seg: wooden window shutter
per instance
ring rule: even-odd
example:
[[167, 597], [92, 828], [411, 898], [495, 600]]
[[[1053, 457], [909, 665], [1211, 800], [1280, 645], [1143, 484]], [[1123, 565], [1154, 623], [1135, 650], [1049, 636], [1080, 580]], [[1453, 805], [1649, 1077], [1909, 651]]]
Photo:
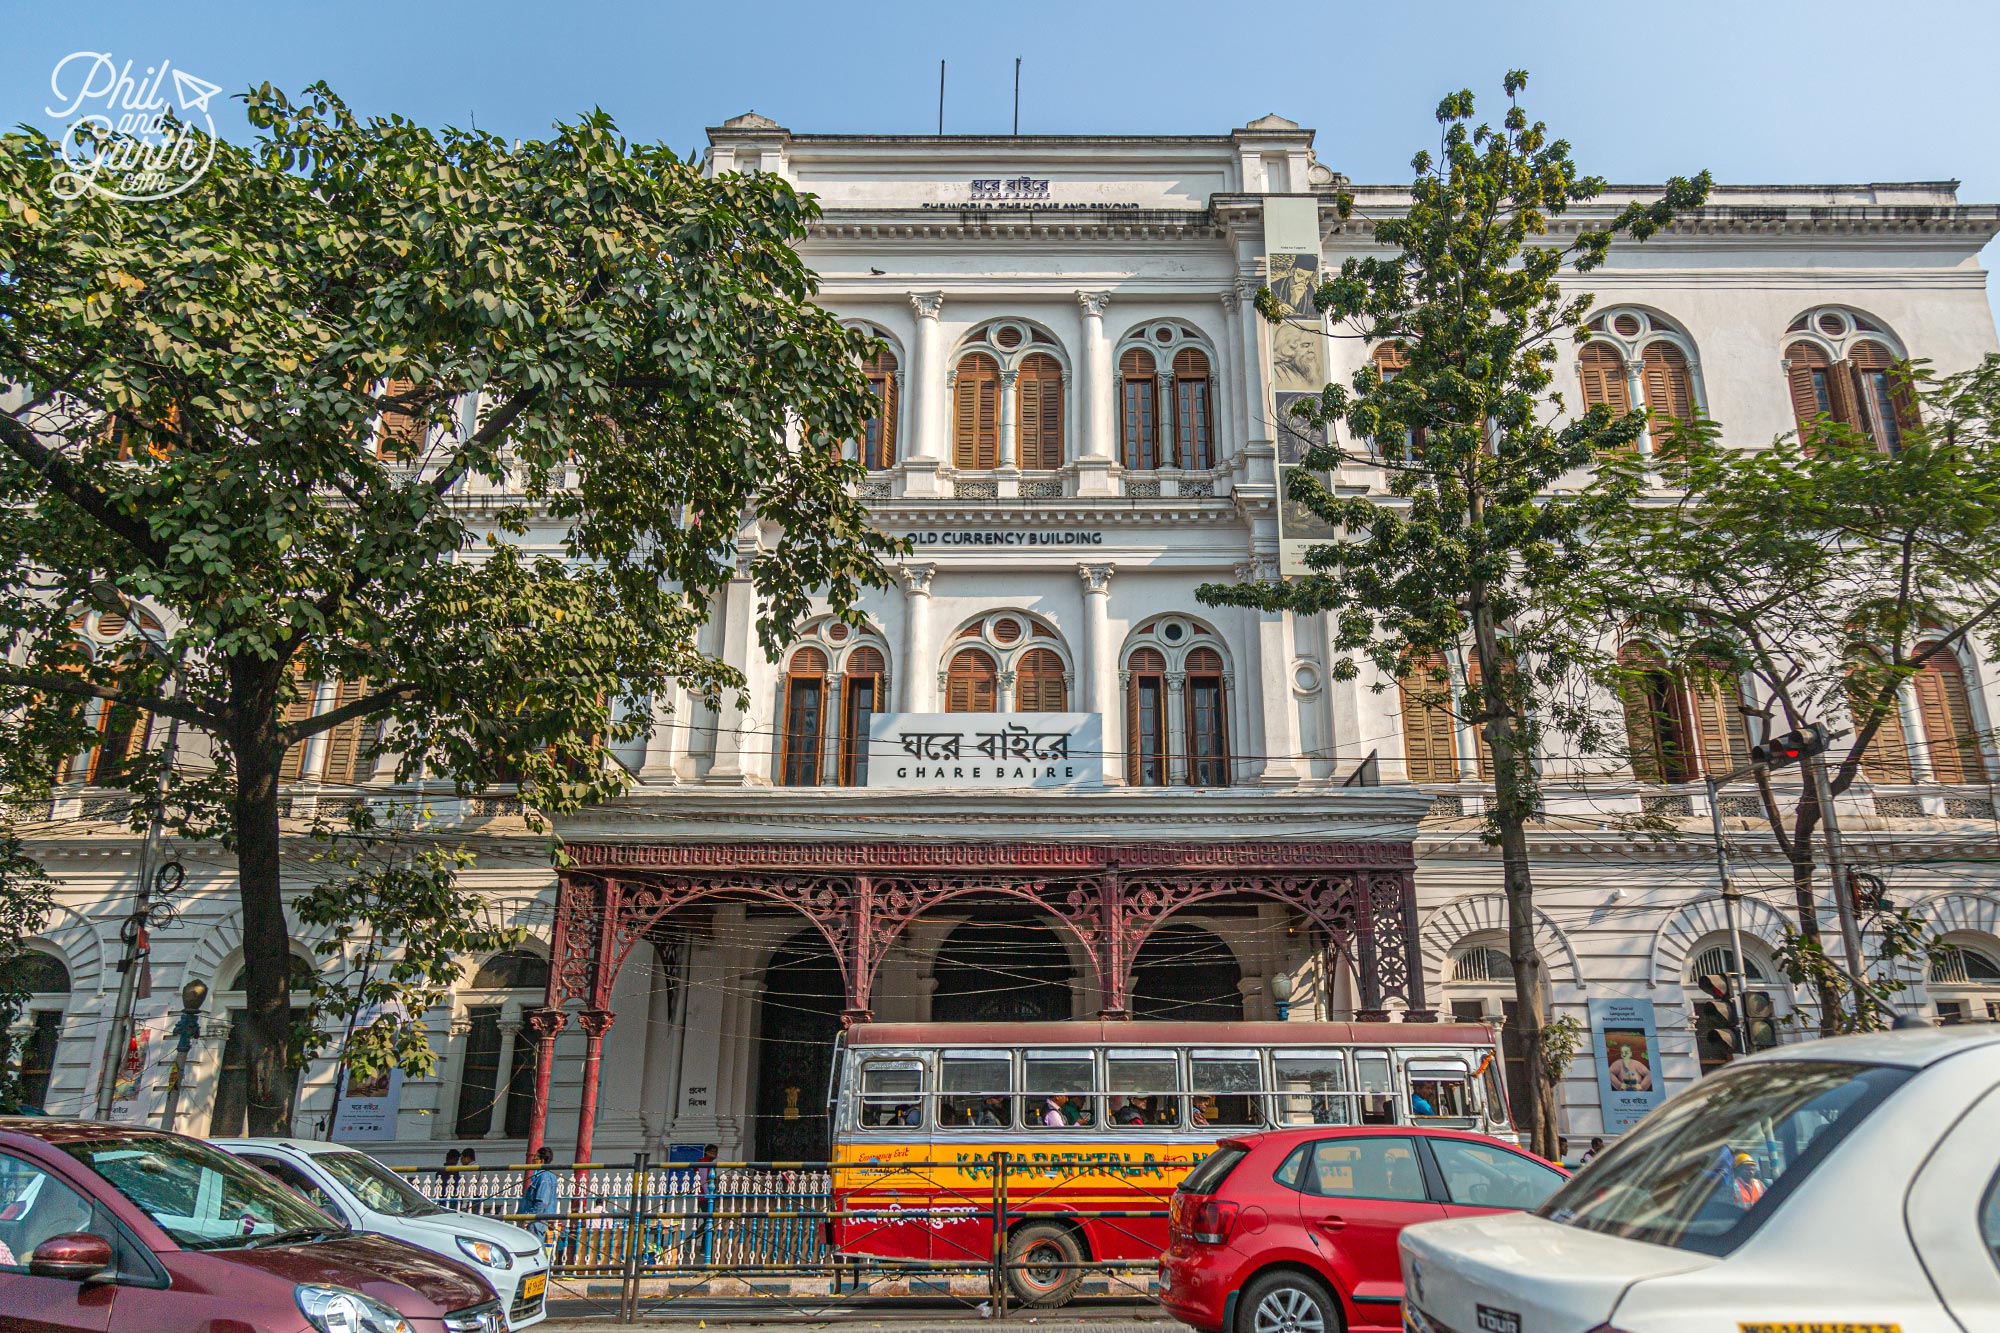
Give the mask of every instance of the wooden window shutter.
[[1212, 409], [1208, 358], [1198, 350], [1187, 347], [1176, 355], [1173, 367], [1176, 402], [1175, 433], [1176, 460], [1180, 467], [1197, 471], [1214, 466]]
[[1230, 782], [1226, 689], [1223, 680], [1223, 661], [1214, 649], [1196, 648], [1185, 659], [1184, 720], [1188, 754], [1186, 780], [1192, 786], [1227, 786]]
[[1630, 411], [1625, 362], [1616, 348], [1606, 342], [1590, 342], [1581, 349], [1578, 359], [1579, 372], [1584, 400], [1587, 407], [1607, 406], [1616, 414], [1622, 416]]
[[[380, 457], [392, 459], [406, 459], [414, 456], [423, 443], [424, 430], [421, 417], [416, 414], [400, 410], [385, 409], [380, 416], [377, 437], [377, 452]], [[405, 378], [392, 378], [385, 383], [383, 394], [384, 399], [396, 399], [413, 393], [416, 387], [413, 381]]]
[[1459, 780], [1455, 717], [1449, 708], [1421, 696], [1453, 690], [1447, 656], [1437, 651], [1415, 669], [1414, 678], [1399, 682], [1405, 753], [1410, 780], [1419, 783], [1455, 783]]
[[[288, 725], [303, 721], [312, 715], [317, 695], [317, 684], [301, 681], [297, 685], [298, 693], [284, 711], [283, 722]], [[301, 741], [291, 746], [286, 752], [281, 763], [279, 780], [286, 783], [299, 781], [301, 775], [304, 755], [308, 741]]]
[[1060, 365], [1052, 358], [1042, 353], [1026, 357], [1022, 363], [1017, 381], [1016, 454], [1018, 467], [1031, 470], [1052, 470], [1062, 466], [1063, 394]]
[[984, 653], [977, 651], [961, 651], [952, 661], [947, 673], [946, 711], [952, 713], [988, 713], [996, 711], [997, 697], [997, 671], [993, 660]]
[[[341, 723], [326, 734], [326, 754], [321, 781], [335, 785], [354, 785], [372, 775], [372, 765], [368, 765], [369, 771], [363, 772], [364, 763], [361, 754], [366, 722], [357, 716]], [[368, 690], [368, 682], [363, 681], [341, 681], [337, 687], [332, 707], [343, 707], [364, 697]]]
[[1830, 372], [1831, 364], [1825, 352], [1815, 344], [1800, 341], [1789, 346], [1785, 353], [1788, 382], [1796, 424], [1801, 441], [1810, 439], [1816, 422], [1822, 411], [1819, 388], [1814, 371]]
[[896, 460], [898, 401], [896, 374], [897, 362], [893, 354], [884, 349], [864, 364], [869, 386], [877, 401], [877, 413], [864, 429], [860, 460], [869, 470], [881, 470], [893, 466]]
[[975, 353], [960, 360], [957, 370], [955, 402], [954, 466], [969, 470], [992, 469], [998, 462], [998, 415], [1000, 386], [997, 362], [982, 353]]
[[1159, 467], [1161, 459], [1155, 363], [1149, 352], [1136, 348], [1124, 352], [1120, 362], [1120, 425], [1124, 467], [1135, 470], [1150, 470]]
[[1656, 340], [1646, 346], [1642, 354], [1642, 373], [1646, 407], [1655, 419], [1673, 418], [1682, 421], [1691, 420], [1694, 412], [1691, 374], [1685, 354], [1676, 344]]
[[[1625, 715], [1631, 766], [1635, 777], [1639, 782], [1658, 783], [1666, 781], [1669, 766], [1662, 726], [1644, 678], [1635, 674], [1621, 682], [1620, 691]], [[1620, 663], [1632, 672], [1664, 673], [1664, 665], [1656, 651], [1645, 645], [1631, 644], [1620, 650]]]
[[1016, 692], [1015, 709], [1019, 712], [1067, 712], [1066, 688], [1061, 658], [1048, 649], [1033, 649], [1022, 657], [1016, 671]]
[[[1872, 782], [1906, 784], [1913, 780], [1907, 737], [1899, 705], [1892, 699], [1862, 755], [1862, 770]], [[1864, 705], [1853, 688], [1850, 678], [1849, 704], [1857, 729], [1861, 724]]]
[[1134, 786], [1165, 786], [1168, 771], [1167, 750], [1165, 657], [1156, 650], [1145, 647], [1132, 653], [1127, 665], [1127, 782]]
[[1948, 649], [1931, 655], [1913, 680], [1934, 780], [1950, 784], [1979, 783], [1986, 781], [1986, 770], [1961, 665]]
[[1901, 448], [1903, 434], [1917, 424], [1916, 405], [1908, 383], [1896, 383], [1893, 374], [1898, 363], [1885, 345], [1871, 340], [1862, 340], [1853, 345], [1849, 359], [1857, 372], [1860, 396], [1866, 411], [1867, 425], [1884, 451], [1895, 452]]
[[1694, 712], [1694, 726], [1703, 772], [1714, 775], [1723, 774], [1748, 761], [1748, 738], [1741, 711], [1730, 684], [1711, 680], [1689, 680], [1687, 686]]
[[[1494, 781], [1494, 769], [1491, 753], [1484, 740], [1484, 724], [1470, 728], [1480, 781]], [[1483, 676], [1476, 651], [1468, 651], [1465, 656], [1468, 688], [1476, 696], [1483, 682]], [[1473, 708], [1484, 709], [1484, 699], [1475, 697]]]
[[883, 711], [883, 695], [886, 664], [881, 652], [872, 647], [863, 646], [854, 650], [845, 664], [842, 697], [841, 758], [838, 781], [843, 785], [866, 786], [870, 743], [869, 726], [872, 716]]
[[825, 722], [827, 659], [817, 648], [805, 647], [794, 653], [787, 667], [782, 705], [783, 734], [781, 786], [816, 786], [820, 779], [821, 748]]

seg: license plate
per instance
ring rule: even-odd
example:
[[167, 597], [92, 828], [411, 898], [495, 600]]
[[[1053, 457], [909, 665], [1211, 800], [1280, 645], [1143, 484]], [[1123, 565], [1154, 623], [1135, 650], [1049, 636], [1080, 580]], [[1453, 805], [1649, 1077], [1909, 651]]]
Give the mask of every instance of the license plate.
[[546, 1273], [539, 1273], [526, 1277], [522, 1282], [520, 1292], [520, 1299], [527, 1300], [532, 1300], [542, 1296], [546, 1286], [547, 1277]]

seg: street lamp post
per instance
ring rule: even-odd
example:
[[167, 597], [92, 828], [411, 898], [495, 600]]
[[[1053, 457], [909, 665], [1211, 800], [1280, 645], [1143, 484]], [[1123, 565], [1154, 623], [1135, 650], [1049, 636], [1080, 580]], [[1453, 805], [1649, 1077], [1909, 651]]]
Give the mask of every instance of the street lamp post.
[[1295, 983], [1293, 977], [1286, 973], [1280, 973], [1272, 978], [1270, 985], [1270, 993], [1275, 1005], [1278, 1022], [1288, 1021], [1289, 1006], [1295, 992]]
[[208, 986], [199, 980], [191, 980], [182, 987], [181, 994], [183, 1009], [175, 1026], [176, 1045], [174, 1060], [170, 1071], [162, 1117], [162, 1128], [169, 1132], [175, 1131], [179, 1098], [192, 1041], [200, 1033], [201, 1011], [208, 994]]

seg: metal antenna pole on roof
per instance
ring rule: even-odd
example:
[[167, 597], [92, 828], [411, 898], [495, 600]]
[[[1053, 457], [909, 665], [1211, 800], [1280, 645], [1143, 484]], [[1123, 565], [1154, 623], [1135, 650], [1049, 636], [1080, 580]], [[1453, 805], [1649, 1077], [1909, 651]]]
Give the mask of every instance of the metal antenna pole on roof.
[[1013, 133], [1017, 137], [1019, 130], [1020, 78], [1022, 58], [1017, 56], [1015, 63]]
[[941, 59], [940, 64], [940, 75], [938, 101], [938, 127], [937, 132], [940, 137], [943, 132], [946, 62]]

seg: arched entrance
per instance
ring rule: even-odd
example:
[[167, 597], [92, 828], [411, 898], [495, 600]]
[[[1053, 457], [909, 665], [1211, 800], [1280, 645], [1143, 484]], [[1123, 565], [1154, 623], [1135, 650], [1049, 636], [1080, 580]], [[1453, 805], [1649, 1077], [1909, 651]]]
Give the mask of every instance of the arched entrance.
[[1241, 970], [1228, 943], [1212, 932], [1194, 925], [1164, 925], [1153, 931], [1141, 948], [1133, 964], [1130, 1003], [1135, 1020], [1215, 1021], [1242, 1021], [1245, 1012], [1240, 988]]
[[1073, 1016], [1072, 984], [1077, 972], [1059, 934], [1033, 913], [1002, 908], [956, 926], [939, 948], [933, 971], [936, 983], [931, 1002], [931, 1021], [1031, 1022], [1067, 1020]]
[[775, 952], [765, 970], [758, 1034], [756, 1100], [753, 1112], [754, 1157], [764, 1160], [799, 1161], [826, 1160], [830, 1144], [825, 1103], [844, 990], [839, 963], [824, 936], [815, 928], [795, 935]]

